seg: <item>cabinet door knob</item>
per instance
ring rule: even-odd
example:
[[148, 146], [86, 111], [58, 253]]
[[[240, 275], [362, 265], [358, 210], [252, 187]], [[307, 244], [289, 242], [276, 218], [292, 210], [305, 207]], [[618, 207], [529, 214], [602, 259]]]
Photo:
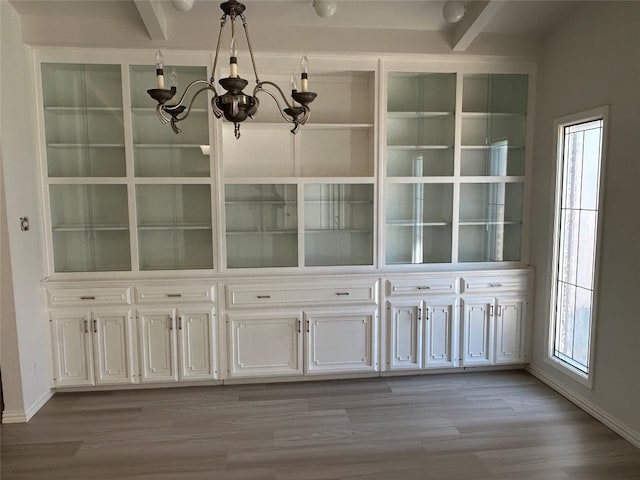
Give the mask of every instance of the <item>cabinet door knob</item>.
[[181, 314], [178, 318], [178, 329], [181, 330], [182, 330], [182, 327], [183, 317]]
[[97, 321], [95, 318], [93, 321], [94, 333], [97, 333], [98, 331], [97, 325]]
[[88, 333], [88, 320], [85, 319], [84, 322], [84, 333]]

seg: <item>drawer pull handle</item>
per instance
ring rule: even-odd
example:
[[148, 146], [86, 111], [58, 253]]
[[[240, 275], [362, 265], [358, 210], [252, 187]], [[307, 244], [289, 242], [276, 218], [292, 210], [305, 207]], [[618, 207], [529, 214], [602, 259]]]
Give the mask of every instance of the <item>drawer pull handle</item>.
[[97, 298], [94, 296], [81, 296], [80, 299], [83, 300], [94, 300]]
[[490, 283], [489, 286], [492, 287], [501, 287], [504, 286], [500, 283]]
[[269, 295], [258, 295], [257, 298], [260, 299], [269, 299], [272, 297]]
[[173, 293], [175, 294], [167, 294], [166, 296], [170, 298], [179, 298], [183, 295], [181, 294], [177, 294]]
[[341, 296], [348, 296], [349, 294], [349, 292], [337, 292], [336, 295]]
[[427, 286], [418, 286], [417, 289], [420, 290], [430, 290], [431, 287]]

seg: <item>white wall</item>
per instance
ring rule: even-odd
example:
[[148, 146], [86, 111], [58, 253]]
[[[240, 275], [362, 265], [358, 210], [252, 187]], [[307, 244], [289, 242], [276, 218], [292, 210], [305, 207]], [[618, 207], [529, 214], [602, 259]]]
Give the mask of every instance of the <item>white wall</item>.
[[[11, 265], [5, 268], [3, 255], [3, 275], [9, 274], [12, 282], [14, 314], [12, 319], [10, 309], [3, 309], [2, 326], [2, 341], [12, 342], [10, 337], [4, 338], [5, 324], [13, 322], [6, 330], [17, 333], [17, 352], [12, 348], [2, 349], [1, 366], [6, 400], [15, 398], [14, 392], [7, 390], [12, 386], [4, 382], [8, 371], [19, 369], [21, 374], [22, 405], [6, 405], [4, 409], [15, 411], [22, 410], [27, 411], [49, 394], [50, 360], [48, 325], [40, 282], [45, 275], [44, 260], [45, 249], [42, 232], [41, 205], [37, 144], [37, 130], [32, 49], [22, 42], [20, 17], [6, 0], [0, 0], [0, 35], [0, 91], [2, 110], [0, 114], [0, 141], [6, 201], [3, 206], [6, 210], [6, 230], [8, 235]], [[31, 227], [29, 231], [21, 232], [18, 218], [23, 216], [29, 217]], [[7, 294], [3, 280], [3, 297]]]
[[1, 157], [2, 153], [0, 144], [0, 367], [2, 371], [3, 399], [6, 411], [19, 411], [24, 409], [21, 380], [21, 365], [15, 360], [19, 358], [13, 294], [12, 277], [9, 242], [5, 205], [4, 184]]
[[[537, 277], [534, 312], [533, 367], [608, 417], [632, 430], [631, 435], [640, 438], [640, 321], [636, 304], [640, 282], [640, 216], [638, 210], [640, 203], [640, 2], [607, 2], [591, 2], [561, 25], [548, 39], [540, 65], [538, 78], [532, 223], [531, 258]], [[554, 118], [605, 104], [610, 105], [610, 119], [606, 162], [600, 278], [596, 322], [595, 362], [591, 368], [595, 378], [592, 391], [578, 384], [544, 362], [547, 351], [546, 333], [548, 329], [552, 225], [553, 181], [554, 175], [553, 124]]]

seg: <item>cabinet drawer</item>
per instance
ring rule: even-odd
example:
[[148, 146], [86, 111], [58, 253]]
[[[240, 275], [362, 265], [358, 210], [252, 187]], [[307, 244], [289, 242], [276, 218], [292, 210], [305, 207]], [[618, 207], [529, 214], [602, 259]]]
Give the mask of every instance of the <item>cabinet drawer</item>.
[[201, 285], [171, 286], [162, 286], [136, 287], [136, 302], [142, 304], [165, 302], [177, 303], [182, 302], [211, 302], [215, 301], [215, 287], [211, 285]]
[[106, 288], [84, 289], [53, 289], [48, 291], [48, 300], [51, 307], [73, 306], [96, 305], [122, 305], [131, 303], [131, 289], [128, 287], [124, 288]]
[[419, 278], [395, 279], [387, 281], [388, 295], [418, 295], [433, 294], [455, 294], [457, 291], [457, 286], [459, 282], [458, 277], [448, 277], [444, 278]]
[[527, 287], [527, 275], [506, 275], [504, 276], [467, 278], [463, 279], [463, 289], [464, 293], [497, 293], [505, 291], [524, 291]]
[[303, 287], [299, 285], [281, 285], [277, 288], [266, 286], [249, 286], [227, 285], [227, 301], [229, 306], [280, 304], [299, 304], [325, 302], [338, 303], [361, 302], [376, 303], [376, 281], [366, 285], [350, 285], [342, 287], [330, 286], [315, 286]]

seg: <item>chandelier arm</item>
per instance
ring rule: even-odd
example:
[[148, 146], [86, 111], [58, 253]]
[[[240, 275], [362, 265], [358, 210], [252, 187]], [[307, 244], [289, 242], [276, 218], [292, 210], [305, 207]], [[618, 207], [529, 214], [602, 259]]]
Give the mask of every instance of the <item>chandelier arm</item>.
[[185, 99], [188, 93], [194, 85], [203, 84], [207, 86], [197, 91], [193, 96], [194, 99], [201, 91], [209, 89], [214, 91], [216, 93], [213, 83], [205, 80], [195, 80], [188, 85], [182, 95], [180, 99], [176, 104], [172, 105], [165, 105], [165, 110], [169, 111], [178, 107], [182, 106]]
[[156, 113], [161, 123], [165, 125], [168, 124], [171, 118], [165, 113], [163, 104], [158, 103], [156, 107]]
[[[256, 87], [254, 90], [254, 97], [257, 90], [258, 91], [264, 91], [268, 93], [275, 99], [275, 97], [267, 90], [263, 88], [263, 85], [269, 85], [275, 88], [280, 94], [284, 102], [288, 108], [292, 108], [294, 106], [289, 103], [285, 94], [281, 88], [275, 83], [270, 81], [262, 81], [257, 83]], [[280, 105], [276, 99], [276, 102], [280, 108]]]
[[240, 15], [242, 21], [248, 48], [250, 56], [255, 77], [256, 81], [256, 85], [261, 83], [258, 76], [255, 60], [249, 34], [246, 17], [242, 12]]
[[[280, 103], [278, 99], [275, 94], [268, 90], [261, 87], [262, 84], [268, 82], [261, 82], [260, 86], [257, 86], [254, 92], [254, 97], [258, 92], [263, 92], [267, 94], [275, 100], [278, 110], [285, 121], [296, 124], [301, 123], [297, 119], [287, 116], [282, 108]], [[305, 112], [305, 116], [302, 118], [307, 118], [308, 116], [307, 112], [309, 108], [302, 106], [303, 111]], [[278, 87], [278, 91], [279, 89], [281, 94], [282, 92]]]
[[[177, 114], [173, 117], [172, 121], [178, 122], [183, 120], [187, 118], [198, 95], [204, 91], [211, 90], [215, 91], [211, 84], [207, 84], [207, 86], [201, 88], [195, 92], [190, 101], [188, 107], [184, 111], [184, 115], [180, 116]], [[199, 81], [202, 82], [204, 81]]]
[[[210, 82], [213, 86], [217, 65], [219, 54], [221, 40], [223, 29], [226, 24], [226, 13], [221, 17], [220, 24], [219, 35], [218, 37], [214, 61], [211, 73]], [[215, 93], [215, 88], [214, 91]], [[216, 95], [217, 97], [217, 92]]]

